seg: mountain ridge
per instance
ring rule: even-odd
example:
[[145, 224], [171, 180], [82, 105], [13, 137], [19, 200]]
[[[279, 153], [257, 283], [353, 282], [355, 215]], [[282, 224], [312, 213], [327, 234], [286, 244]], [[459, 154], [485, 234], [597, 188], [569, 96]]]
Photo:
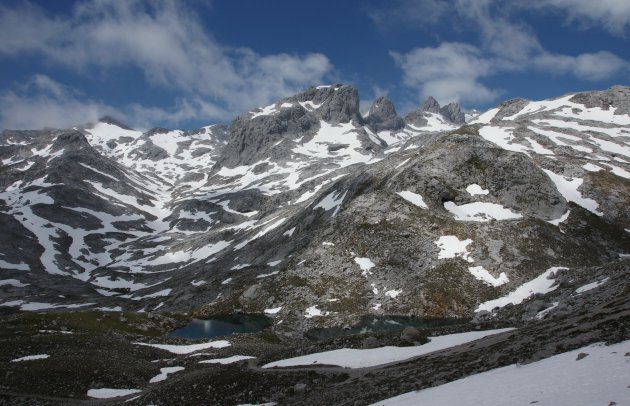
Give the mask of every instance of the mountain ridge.
[[[0, 139], [2, 224], [23, 248], [10, 245], [0, 250], [4, 276], [26, 285], [3, 288], [1, 307], [27, 309], [32, 301], [50, 300], [49, 308], [80, 306], [145, 310], [166, 309], [207, 314], [241, 311], [263, 313], [266, 309], [280, 308], [273, 328], [288, 335], [317, 327], [346, 324], [365, 314], [412, 314], [422, 317], [471, 317], [479, 306], [555, 266], [599, 265], [616, 260], [628, 245], [628, 181], [629, 87], [617, 87], [604, 91], [573, 94], [541, 102], [518, 99], [504, 102], [463, 125], [456, 125], [464, 116], [457, 104], [441, 106], [432, 98], [403, 120], [387, 98], [377, 99], [366, 117], [360, 116], [357, 90], [347, 85], [318, 86], [238, 116], [229, 126], [207, 126], [195, 131], [153, 129], [142, 133], [107, 118], [88, 129], [2, 132]], [[320, 315], [305, 318], [305, 310], [315, 307]]]

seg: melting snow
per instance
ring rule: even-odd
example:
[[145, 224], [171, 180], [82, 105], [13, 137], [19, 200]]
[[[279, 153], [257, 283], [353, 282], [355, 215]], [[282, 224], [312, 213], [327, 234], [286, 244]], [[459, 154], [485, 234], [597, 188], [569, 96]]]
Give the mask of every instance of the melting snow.
[[391, 346], [369, 349], [341, 349], [312, 354], [268, 363], [262, 367], [264, 368], [300, 366], [316, 364], [325, 365], [334, 365], [347, 368], [362, 368], [403, 361], [409, 359], [463, 344], [488, 336], [514, 330], [511, 328], [471, 332], [454, 334], [434, 337], [430, 337], [430, 342], [422, 345], [409, 347], [397, 347]]
[[0, 280], [0, 286], [9, 285], [9, 286], [20, 287], [24, 287], [30, 285], [28, 284], [23, 283], [16, 279], [7, 279], [5, 280]]
[[499, 108], [494, 108], [489, 110], [478, 116], [469, 123], [470, 124], [478, 123], [487, 124], [494, 118], [499, 111]]
[[141, 390], [135, 389], [119, 389], [103, 388], [98, 389], [91, 389], [87, 391], [87, 396], [92, 398], [105, 399], [119, 397], [127, 396], [133, 394], [142, 392]]
[[322, 199], [313, 209], [314, 211], [318, 208], [322, 208], [326, 211], [336, 208], [332, 216], [333, 217], [337, 214], [344, 199], [347, 193], [348, 192], [344, 192], [342, 196], [341, 193], [333, 192]]
[[569, 210], [567, 210], [567, 212], [563, 214], [560, 218], [548, 221], [548, 223], [558, 226], [562, 223], [568, 219], [571, 211]]
[[475, 278], [484, 282], [492, 286], [497, 287], [509, 282], [507, 275], [503, 272], [500, 273], [499, 277], [495, 277], [489, 273], [486, 269], [481, 266], [474, 267], [468, 267], [469, 271]]
[[277, 308], [273, 308], [265, 309], [264, 312], [266, 314], [276, 314], [281, 311], [282, 307], [275, 307]]
[[365, 257], [356, 257], [354, 260], [359, 266], [362, 271], [362, 276], [367, 276], [370, 272], [371, 274], [370, 269], [371, 269], [376, 266], [375, 265], [369, 258]]
[[30, 269], [29, 265], [22, 262], [19, 263], [21, 264], [16, 264], [10, 263], [0, 259], [0, 269], [7, 269], [14, 270], [29, 271]]
[[305, 310], [305, 318], [311, 318], [320, 316], [324, 316], [328, 314], [328, 312], [323, 311], [317, 308], [317, 306], [311, 306]]
[[543, 170], [555, 184], [557, 189], [567, 201], [571, 201], [581, 206], [599, 216], [604, 214], [598, 211], [597, 212], [598, 204], [595, 200], [588, 198], [584, 198], [578, 190], [578, 188], [583, 184], [583, 179], [579, 178], [566, 178], [549, 170], [543, 169]]
[[402, 197], [402, 198], [419, 207], [427, 209], [428, 207], [424, 201], [423, 200], [422, 196], [413, 192], [409, 191], [400, 191], [402, 192], [397, 192], [396, 194]]
[[515, 290], [511, 292], [507, 295], [499, 298], [482, 303], [475, 311], [478, 312], [483, 310], [490, 311], [497, 307], [503, 307], [509, 304], [519, 304], [534, 294], [540, 293], [545, 294], [556, 289], [555, 281], [550, 279], [550, 276], [559, 270], [564, 270], [569, 269], [562, 267], [552, 267], [534, 279], [520, 286]]
[[169, 367], [161, 368], [160, 370], [160, 374], [157, 375], [150, 379], [149, 383], [154, 383], [166, 380], [169, 374], [170, 374], [184, 370], [185, 368], [180, 366], [176, 366], [174, 367]]
[[479, 195], [488, 195], [490, 190], [484, 189], [479, 185], [477, 184], [471, 184], [466, 187], [466, 191], [472, 196]]
[[530, 149], [518, 143], [512, 143], [514, 137], [511, 130], [500, 127], [486, 126], [479, 129], [479, 134], [485, 139], [493, 143], [506, 150], [517, 152], [526, 152]]
[[279, 274], [279, 271], [273, 271], [273, 272], [265, 274], [260, 274], [255, 277], [258, 279], [269, 277], [274, 275]]
[[609, 279], [608, 277], [604, 278], [604, 279], [587, 284], [576, 289], [575, 293], [580, 294], [596, 288], [602, 285], [608, 281]]
[[257, 357], [240, 355], [236, 355], [230, 357], [215, 359], [211, 359], [207, 360], [199, 361], [200, 364], [209, 363], [214, 364], [216, 363], [225, 365], [226, 364], [230, 364], [238, 362], [245, 360], [252, 359], [256, 358]]
[[486, 222], [491, 220], [489, 219], [502, 220], [519, 219], [523, 217], [520, 213], [515, 213], [499, 204], [482, 202], [475, 202], [458, 206], [453, 202], [449, 201], [444, 203], [444, 207], [455, 216], [455, 219], [461, 221], [467, 221]]
[[260, 108], [261, 112], [253, 112], [249, 113], [252, 114], [250, 118], [251, 119], [261, 116], [275, 114], [277, 110], [274, 103], [270, 105], [262, 108]]
[[206, 349], [211, 348], [223, 348], [228, 347], [232, 344], [225, 340], [219, 340], [217, 341], [212, 341], [204, 343], [187, 345], [178, 345], [160, 344], [144, 343], [136, 342], [133, 344], [144, 346], [154, 347], [160, 349], [168, 351], [175, 354], [189, 354], [197, 351]]
[[470, 252], [465, 248], [474, 241], [470, 240], [472, 239], [460, 240], [455, 236], [441, 236], [438, 240], [433, 242], [440, 248], [440, 252], [438, 255], [438, 259], [444, 259], [461, 257], [463, 259], [469, 262], [473, 262], [473, 258], [469, 258]]
[[385, 295], [391, 297], [391, 298], [395, 298], [400, 294], [402, 293], [402, 289], [398, 289], [400, 290], [389, 290], [385, 292]]
[[10, 362], [18, 362], [29, 361], [33, 360], [46, 359], [50, 357], [50, 355], [46, 354], [37, 354], [39, 355], [34, 355], [26, 356], [19, 358], [11, 360]]
[[597, 165], [593, 164], [589, 162], [589, 163], [586, 164], [582, 166], [582, 168], [588, 171], [593, 172], [597, 172], [601, 170], [603, 170], [603, 168]]

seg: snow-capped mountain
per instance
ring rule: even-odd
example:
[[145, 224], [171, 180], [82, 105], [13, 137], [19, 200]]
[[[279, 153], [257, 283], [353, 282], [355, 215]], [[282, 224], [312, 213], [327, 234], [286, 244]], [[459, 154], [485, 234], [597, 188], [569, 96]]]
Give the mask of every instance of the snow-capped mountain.
[[0, 306], [24, 309], [75, 308], [194, 311], [198, 314], [242, 311], [273, 314], [277, 330], [300, 331], [315, 327], [351, 324], [360, 315], [405, 314], [446, 317], [472, 316], [476, 310], [493, 310], [492, 303], [542, 276], [553, 279], [567, 270], [619, 262], [630, 250], [630, 180], [630, 87], [615, 87], [605, 91], [572, 94], [545, 101], [510, 100], [468, 121], [458, 105], [440, 106], [432, 97], [403, 120], [389, 99], [377, 98], [366, 117], [360, 115], [358, 91], [349, 85], [318, 86], [239, 116], [228, 126], [214, 125], [192, 132], [157, 129], [142, 133], [107, 118], [91, 126], [66, 130], [4, 131], [0, 137], [0, 220], [4, 233], [0, 234]]

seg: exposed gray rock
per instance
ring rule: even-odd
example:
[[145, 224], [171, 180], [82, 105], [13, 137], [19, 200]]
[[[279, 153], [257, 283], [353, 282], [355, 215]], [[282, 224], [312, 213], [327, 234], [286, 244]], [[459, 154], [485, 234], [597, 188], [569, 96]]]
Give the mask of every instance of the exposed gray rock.
[[420, 111], [425, 112], [430, 112], [438, 114], [439, 113], [441, 108], [439, 103], [432, 96], [428, 96], [426, 100], [423, 103], [420, 108]]
[[366, 119], [366, 123], [377, 132], [382, 131], [397, 131], [405, 127], [405, 122], [397, 113], [391, 100], [384, 96], [382, 96], [375, 100], [370, 108], [368, 117]]
[[453, 102], [441, 107], [439, 103], [430, 95], [423, 103], [419, 109], [408, 114], [405, 118], [406, 123], [418, 127], [422, 127], [427, 125], [426, 113], [431, 113], [438, 114], [447, 121], [454, 124], [465, 124], [465, 115], [461, 110], [461, 108], [458, 103]]
[[442, 116], [449, 121], [455, 124], [464, 124], [466, 120], [465, 119], [465, 114], [461, 110], [460, 104], [452, 102], [445, 106], [441, 107], [439, 111]]

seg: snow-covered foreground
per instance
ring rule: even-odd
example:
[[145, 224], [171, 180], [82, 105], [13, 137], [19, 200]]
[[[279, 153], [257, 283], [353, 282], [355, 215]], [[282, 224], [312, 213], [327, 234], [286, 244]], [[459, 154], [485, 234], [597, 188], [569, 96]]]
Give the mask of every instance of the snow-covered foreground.
[[470, 332], [440, 336], [430, 338], [430, 342], [424, 345], [408, 347], [399, 347], [389, 346], [371, 349], [342, 349], [318, 353], [277, 361], [264, 365], [263, 368], [300, 366], [316, 364], [325, 365], [334, 365], [347, 368], [362, 368], [402, 361], [411, 358], [470, 342], [487, 336], [514, 330], [511, 328]]
[[526, 365], [512, 365], [471, 376], [436, 387], [397, 396], [374, 404], [379, 406], [392, 405], [461, 405], [482, 405], [487, 406], [536, 404], [542, 406], [609, 405], [630, 405], [630, 391], [628, 387], [630, 374], [630, 340], [614, 345], [608, 346], [596, 344]]

